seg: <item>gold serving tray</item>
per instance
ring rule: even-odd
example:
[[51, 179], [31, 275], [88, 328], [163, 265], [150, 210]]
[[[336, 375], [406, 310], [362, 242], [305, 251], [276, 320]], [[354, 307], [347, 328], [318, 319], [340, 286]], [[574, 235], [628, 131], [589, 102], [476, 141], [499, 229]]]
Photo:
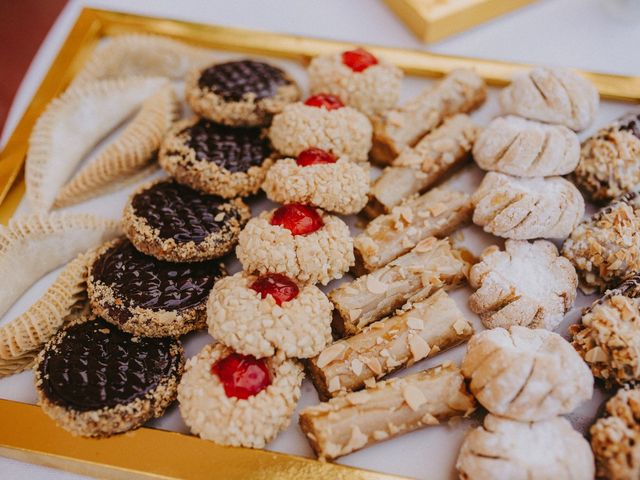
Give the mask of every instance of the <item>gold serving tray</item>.
[[[129, 478], [197, 479], [204, 478], [247, 479], [300, 479], [307, 478], [349, 480], [395, 479], [399, 477], [315, 461], [310, 459], [260, 450], [224, 447], [186, 435], [147, 428], [103, 440], [92, 440], [73, 437], [58, 427], [36, 406], [0, 399], [0, 455], [102, 478]], [[30, 133], [37, 119], [51, 100], [64, 90], [102, 37], [128, 33], [149, 33], [160, 34], [214, 49], [285, 58], [305, 62], [316, 55], [350, 47], [348, 43], [154, 18], [85, 8], [80, 15], [0, 156], [0, 223], [7, 223], [24, 195], [23, 169]], [[368, 49], [398, 65], [411, 75], [433, 77], [441, 76], [458, 67], [472, 67], [492, 85], [505, 85], [515, 73], [527, 69], [526, 65], [433, 54], [419, 51], [364, 45]], [[640, 78], [587, 72], [581, 72], [594, 82], [603, 98], [640, 102]]]

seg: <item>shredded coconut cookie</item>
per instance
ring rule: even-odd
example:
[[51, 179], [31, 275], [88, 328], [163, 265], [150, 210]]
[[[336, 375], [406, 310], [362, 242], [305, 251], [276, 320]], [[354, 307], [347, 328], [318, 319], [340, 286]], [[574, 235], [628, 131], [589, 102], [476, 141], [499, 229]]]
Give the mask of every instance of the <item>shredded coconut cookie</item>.
[[573, 177], [578, 186], [586, 192], [593, 201], [600, 202], [607, 201], [640, 187], [640, 114], [628, 114], [603, 128], [583, 143], [579, 163]]
[[557, 248], [550, 242], [541, 239], [531, 244], [527, 241], [507, 240], [504, 252], [496, 246], [491, 246], [482, 253], [481, 261], [472, 267], [470, 274], [470, 285], [477, 291], [468, 298], [471, 310], [479, 315], [486, 328], [504, 327], [515, 325], [552, 330], [561, 322], [566, 312], [571, 308], [576, 296], [578, 279], [574, 267], [566, 258], [559, 256]]
[[595, 455], [598, 478], [605, 478], [609, 480], [635, 480], [640, 478], [640, 388], [629, 390], [619, 390], [616, 395], [607, 402], [605, 418], [599, 419], [591, 428], [591, 445]]
[[490, 414], [485, 417], [483, 426], [478, 427], [467, 433], [459, 454], [456, 466], [461, 480], [527, 479], [546, 480], [592, 480], [594, 476], [594, 459], [588, 443], [571, 425], [566, 419], [560, 417], [540, 422], [524, 423], [501, 418]]
[[240, 353], [258, 357], [273, 356], [276, 350], [282, 350], [287, 357], [307, 358], [318, 354], [331, 340], [331, 323], [333, 306], [322, 291], [313, 285], [302, 286], [296, 297], [279, 305], [271, 294], [264, 298], [250, 286], [258, 277], [240, 272], [230, 277], [224, 278], [215, 284], [209, 298], [207, 308], [209, 332], [212, 336]]
[[563, 175], [570, 173], [575, 169], [580, 157], [580, 144], [577, 135], [565, 126], [544, 124], [514, 116], [495, 118], [479, 136], [473, 148], [473, 156], [477, 164], [483, 169], [517, 176], [528, 177]]
[[539, 178], [519, 178], [495, 172], [488, 172], [472, 199], [475, 206], [473, 221], [487, 232], [505, 238], [517, 239], [554, 238], [566, 238], [581, 220], [585, 210], [584, 201], [580, 193], [574, 185], [561, 177]]
[[490, 413], [519, 421], [538, 421], [569, 413], [592, 396], [594, 380], [588, 367], [568, 342], [558, 335], [543, 329], [531, 329], [519, 326], [513, 326], [508, 329], [498, 328], [481, 332], [473, 336], [469, 342], [467, 352], [461, 367], [475, 397]]
[[640, 272], [640, 199], [637, 192], [631, 192], [619, 198], [578, 225], [563, 245], [562, 254], [572, 261], [581, 279], [581, 288], [586, 292], [597, 290], [603, 291], [607, 288], [614, 287], [626, 278]]
[[351, 107], [345, 107], [332, 110], [310, 106], [299, 102], [286, 106], [281, 113], [274, 117], [269, 133], [272, 144], [283, 155], [295, 157], [304, 150], [313, 147], [328, 151], [337, 157], [346, 156], [355, 161], [366, 161], [371, 147], [372, 127], [366, 116]]
[[241, 446], [255, 448], [262, 448], [288, 426], [300, 396], [300, 387], [303, 377], [303, 368], [297, 361], [288, 359], [281, 355], [269, 358], [266, 362], [270, 376], [270, 385], [254, 395], [244, 398], [228, 396], [222, 383], [217, 375], [212, 372], [212, 366], [232, 353], [231, 349], [220, 344], [206, 346], [198, 355], [187, 362], [184, 374], [178, 388], [178, 400], [182, 417], [193, 433], [204, 439], [213, 441], [222, 445]]
[[305, 235], [293, 235], [287, 228], [269, 223], [275, 211], [266, 211], [250, 220], [240, 234], [236, 254], [245, 271], [262, 273], [282, 273], [303, 283], [321, 283], [325, 286], [329, 281], [340, 277], [354, 265], [353, 242], [347, 225], [337, 217], [319, 211], [324, 224], [318, 231]]
[[596, 116], [599, 104], [599, 97], [597, 89], [591, 82], [578, 74], [566, 69], [537, 67], [526, 73], [514, 77], [511, 84], [502, 91], [499, 98], [502, 109], [505, 113], [513, 114], [534, 120], [564, 125], [576, 131], [583, 130], [591, 124]]
[[344, 64], [341, 53], [316, 56], [311, 62], [308, 68], [310, 90], [312, 94], [321, 93], [328, 93], [336, 95], [346, 104], [360, 111], [369, 117], [384, 112], [395, 105], [400, 96], [403, 74], [401, 70], [395, 66], [382, 60], [360, 72], [356, 72]]
[[268, 172], [262, 187], [270, 200], [279, 203], [290, 203], [297, 202], [316, 206], [328, 211], [346, 215], [358, 213], [366, 205], [369, 188], [369, 171], [368, 164], [351, 162], [346, 157], [342, 157], [335, 163], [327, 163], [305, 166], [299, 166], [294, 159], [289, 158], [278, 160]]

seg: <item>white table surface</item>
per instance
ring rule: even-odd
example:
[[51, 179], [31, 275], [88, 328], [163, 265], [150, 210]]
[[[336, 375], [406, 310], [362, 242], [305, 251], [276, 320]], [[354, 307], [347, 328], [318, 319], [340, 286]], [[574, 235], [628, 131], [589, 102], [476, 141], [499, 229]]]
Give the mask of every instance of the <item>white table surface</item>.
[[[640, 75], [640, 55], [636, 52], [640, 41], [640, 0], [540, 0], [535, 4], [454, 37], [426, 47], [417, 40], [380, 0], [155, 0], [124, 0], [92, 1], [72, 0], [65, 8], [41, 47], [19, 89], [0, 140], [3, 145], [22, 114], [81, 9], [85, 6], [180, 19], [350, 41], [408, 48], [429, 49], [434, 52], [532, 63], [567, 66], [614, 73]], [[5, 479], [54, 480], [81, 477], [0, 457], [0, 477]]]

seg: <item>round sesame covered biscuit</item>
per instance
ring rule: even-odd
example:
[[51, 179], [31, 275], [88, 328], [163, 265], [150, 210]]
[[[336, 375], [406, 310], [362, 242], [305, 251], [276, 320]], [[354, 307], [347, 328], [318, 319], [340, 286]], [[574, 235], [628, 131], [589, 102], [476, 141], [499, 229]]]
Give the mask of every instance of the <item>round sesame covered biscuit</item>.
[[[277, 351], [282, 351], [287, 357], [310, 358], [320, 353], [331, 341], [332, 304], [320, 289], [312, 285], [298, 285], [282, 275], [268, 275], [259, 277], [241, 272], [217, 282], [210, 294], [207, 306], [207, 313], [209, 332], [212, 336], [240, 353], [261, 357], [272, 356]], [[279, 292], [284, 292], [287, 296], [283, 298]], [[269, 292], [269, 286], [275, 290]]]
[[250, 217], [250, 209], [240, 198], [225, 200], [218, 197], [201, 193], [170, 179], [163, 179], [144, 185], [133, 193], [124, 209], [123, 218], [123, 230], [137, 250], [165, 261], [178, 262], [187, 262], [208, 260], [220, 257], [226, 254], [235, 246], [240, 231]]
[[247, 59], [215, 64], [202, 69], [197, 69], [190, 72], [185, 81], [185, 99], [193, 111], [204, 118], [220, 123], [232, 126], [255, 126], [268, 124], [272, 115], [281, 111], [285, 105], [300, 99], [300, 89], [294, 80], [283, 70], [267, 63]]
[[[191, 431], [204, 439], [213, 441], [222, 445], [241, 446], [255, 448], [262, 448], [288, 426], [300, 396], [300, 387], [303, 377], [303, 368], [296, 360], [286, 359], [283, 354], [257, 361], [251, 357], [243, 357], [233, 353], [231, 349], [221, 344], [212, 344], [207, 346], [196, 356], [189, 360], [178, 389], [178, 398], [181, 415]], [[219, 368], [225, 359], [235, 360], [235, 371], [250, 372], [263, 376], [263, 383], [249, 391], [240, 388], [224, 375], [226, 368]], [[242, 370], [243, 363], [250, 365]]]
[[254, 194], [258, 191], [268, 170], [273, 162], [272, 158], [273, 152], [261, 128], [239, 128], [229, 127], [194, 117], [177, 123], [164, 140], [159, 153], [159, 162], [162, 168], [180, 183], [209, 194], [229, 198]]

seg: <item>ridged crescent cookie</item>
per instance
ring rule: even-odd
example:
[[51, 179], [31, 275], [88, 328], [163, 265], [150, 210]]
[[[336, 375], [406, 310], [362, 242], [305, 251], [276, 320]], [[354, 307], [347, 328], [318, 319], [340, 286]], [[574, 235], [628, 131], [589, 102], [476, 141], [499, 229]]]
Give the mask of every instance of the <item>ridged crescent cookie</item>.
[[113, 220], [101, 218], [88, 214], [55, 213], [50, 215], [36, 214], [23, 216], [11, 220], [8, 226], [0, 228], [0, 278], [7, 279], [0, 290], [0, 316], [4, 315], [14, 302], [37, 280], [47, 273], [68, 262], [79, 254], [117, 236], [120, 232], [119, 223]]
[[73, 87], [51, 102], [36, 123], [29, 140], [25, 176], [28, 198], [33, 208], [40, 211], [46, 211], [50, 209], [61, 186], [65, 183], [82, 160], [102, 139], [139, 109], [143, 102], [160, 88], [167, 84], [168, 80], [157, 77], [132, 77], [127, 79], [98, 81]]

